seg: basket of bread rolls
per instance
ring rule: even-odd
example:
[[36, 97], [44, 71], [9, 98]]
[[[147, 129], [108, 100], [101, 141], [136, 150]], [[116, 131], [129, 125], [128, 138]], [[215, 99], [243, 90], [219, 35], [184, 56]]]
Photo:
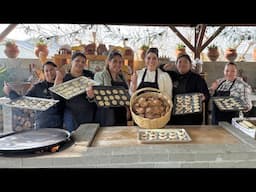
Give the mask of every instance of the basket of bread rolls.
[[157, 89], [153, 88], [142, 88], [133, 93], [130, 100], [130, 109], [134, 122], [141, 128], [155, 129], [164, 128], [164, 127], [168, 122], [169, 121], [171, 116], [171, 112], [173, 105], [172, 101], [169, 95], [166, 94]]

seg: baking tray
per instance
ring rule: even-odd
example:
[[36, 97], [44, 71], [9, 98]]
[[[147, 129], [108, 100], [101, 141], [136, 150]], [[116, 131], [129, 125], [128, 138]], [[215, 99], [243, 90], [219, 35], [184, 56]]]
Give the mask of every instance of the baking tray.
[[58, 100], [48, 99], [33, 97], [23, 96], [12, 100], [4, 104], [5, 105], [9, 107], [12, 107], [24, 109], [28, 109], [35, 110], [44, 111], [48, 109], [60, 101]]
[[220, 111], [238, 111], [245, 110], [246, 108], [244, 103], [240, 98], [236, 97], [228, 96], [224, 96], [226, 97], [212, 97], [213, 101], [216, 105]]
[[128, 92], [128, 90], [121, 86], [93, 86], [96, 104], [100, 107], [112, 107], [129, 106], [130, 104], [130, 96]]
[[188, 142], [192, 141], [191, 137], [189, 135], [186, 131], [185, 129], [153, 129], [147, 130], [143, 129], [139, 129], [138, 134], [138, 141], [141, 143], [162, 143], [181, 142]]
[[71, 99], [72, 98], [85, 92], [87, 87], [93, 85], [99, 85], [99, 83], [93, 80], [83, 76], [81, 76], [76, 78], [65, 82], [52, 87], [48, 89], [54, 93], [59, 95], [67, 100]]
[[174, 106], [173, 111], [174, 109], [174, 115], [181, 115], [188, 114], [201, 113], [202, 111], [202, 102], [201, 93], [191, 93], [189, 94], [177, 94], [174, 99]]
[[14, 132], [10, 132], [3, 134], [0, 135], [0, 153], [10, 153], [19, 152], [34, 151], [59, 144], [59, 143], [67, 141], [70, 137], [70, 133], [67, 131], [63, 129], [53, 128], [40, 128], [42, 129], [37, 129], [26, 131]]

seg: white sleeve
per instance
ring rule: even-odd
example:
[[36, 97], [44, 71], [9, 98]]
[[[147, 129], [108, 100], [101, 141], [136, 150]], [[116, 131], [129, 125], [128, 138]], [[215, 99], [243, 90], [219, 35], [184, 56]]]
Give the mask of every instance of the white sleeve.
[[164, 72], [163, 73], [162, 71], [161, 76], [158, 81], [159, 85], [159, 89], [164, 92], [171, 97], [172, 100], [172, 92], [173, 86], [172, 81], [168, 73]]

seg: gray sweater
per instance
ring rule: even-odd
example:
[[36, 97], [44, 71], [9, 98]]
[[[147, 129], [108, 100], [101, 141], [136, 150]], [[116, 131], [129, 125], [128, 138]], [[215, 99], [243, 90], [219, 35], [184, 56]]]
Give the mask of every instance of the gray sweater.
[[[95, 73], [94, 80], [98, 82], [99, 83], [101, 84], [99, 85], [107, 86], [111, 86], [111, 78], [110, 74], [106, 68], [104, 70], [99, 72]], [[118, 76], [116, 81], [124, 82], [123, 81], [120, 77], [121, 76]], [[123, 79], [124, 77], [125, 82], [127, 82], [124, 75], [122, 73]]]

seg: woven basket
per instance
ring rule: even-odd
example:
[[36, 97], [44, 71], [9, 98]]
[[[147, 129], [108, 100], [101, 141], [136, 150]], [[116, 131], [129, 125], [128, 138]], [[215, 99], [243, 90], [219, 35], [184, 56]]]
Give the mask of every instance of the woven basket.
[[[170, 119], [171, 115], [171, 112], [173, 105], [172, 101], [169, 95], [163, 93], [159, 90], [154, 88], [143, 88], [138, 90], [131, 96], [130, 103], [130, 112], [131, 110], [132, 117], [135, 122], [140, 128], [155, 129], [162, 128], [167, 124]], [[135, 101], [141, 97], [143, 97], [144, 96], [156, 96], [161, 97], [164, 101], [168, 103], [170, 107], [168, 111], [167, 111], [165, 115], [158, 118], [153, 119], [145, 118], [135, 114], [133, 111], [133, 106]], [[145, 93], [140, 93], [143, 92]]]

